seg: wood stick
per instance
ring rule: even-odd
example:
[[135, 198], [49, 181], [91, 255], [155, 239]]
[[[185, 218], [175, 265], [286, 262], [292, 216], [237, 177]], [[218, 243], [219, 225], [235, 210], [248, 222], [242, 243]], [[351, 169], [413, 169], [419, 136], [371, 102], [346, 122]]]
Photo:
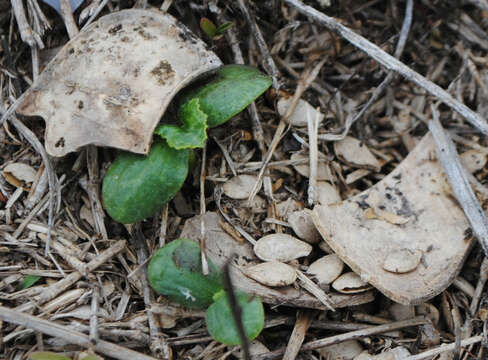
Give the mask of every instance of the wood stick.
[[[416, 355], [410, 356], [403, 360], [420, 360], [433, 358], [435, 356], [444, 352], [453, 352], [457, 344], [453, 343], [448, 344], [444, 344], [438, 347], [428, 350]], [[479, 335], [462, 340], [460, 346], [464, 347], [483, 341], [483, 336]]]
[[455, 196], [464, 212], [475, 234], [482, 246], [486, 257], [488, 254], [488, 220], [471, 187], [465, 170], [462, 164], [452, 141], [442, 127], [439, 120], [438, 110], [433, 106], [431, 106], [432, 114], [432, 120], [427, 124], [433, 136], [436, 146], [436, 150], [437, 156], [446, 174]]
[[[25, 311], [34, 307], [36, 305], [41, 305], [53, 299], [61, 293], [76, 283], [83, 275], [77, 271], [68, 275], [64, 278], [46, 288], [41, 294], [34, 298], [34, 302], [29, 302], [18, 307], [17, 310], [21, 311]], [[93, 271], [126, 248], [126, 240], [121, 240], [116, 242], [113, 246], [104, 251], [98, 256], [86, 264], [86, 272], [89, 273]]]
[[[301, 351], [315, 350], [324, 347], [344, 342], [350, 340], [358, 339], [363, 337], [370, 336], [409, 327], [425, 324], [428, 320], [422, 317], [418, 317], [410, 319], [394, 322], [387, 324], [375, 326], [329, 337], [313, 341], [306, 343], [301, 347]], [[280, 358], [281, 355], [285, 352], [285, 348], [280, 349], [253, 357], [253, 360], [264, 360]]]
[[121, 360], [155, 360], [155, 358], [134, 351], [106, 341], [100, 340], [94, 345], [90, 341], [88, 336], [82, 333], [75, 331], [51, 321], [41, 319], [31, 315], [16, 311], [6, 307], [0, 306], [0, 318], [4, 321], [32, 329], [38, 332], [60, 338], [70, 343], [88, 348], [92, 348], [99, 353]]
[[296, 9], [316, 22], [335, 32], [368, 55], [389, 70], [394, 71], [421, 87], [457, 112], [476, 128], [480, 130], [483, 134], [488, 135], [488, 124], [486, 120], [465, 105], [453, 98], [448, 92], [418, 73], [414, 71], [394, 57], [390, 55], [377, 46], [340, 23], [335, 19], [324, 14], [298, 0], [284, 0], [284, 2]]
[[299, 352], [301, 346], [305, 338], [306, 333], [310, 325], [312, 318], [313, 314], [309, 311], [303, 310], [297, 310], [297, 318], [289, 341], [287, 345], [283, 360], [295, 360]]

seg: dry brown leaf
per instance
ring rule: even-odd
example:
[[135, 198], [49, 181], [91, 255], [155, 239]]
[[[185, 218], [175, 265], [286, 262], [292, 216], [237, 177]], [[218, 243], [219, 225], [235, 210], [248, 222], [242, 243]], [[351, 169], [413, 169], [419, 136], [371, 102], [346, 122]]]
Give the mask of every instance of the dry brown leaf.
[[62, 156], [89, 144], [113, 147], [139, 153], [148, 153], [155, 128], [170, 102], [179, 90], [201, 75], [221, 66], [221, 62], [214, 53], [206, 49], [206, 45], [169, 14], [156, 11], [130, 9], [112, 13], [91, 24], [63, 47], [27, 92], [18, 110], [22, 115], [41, 116], [46, 122], [46, 149], [52, 156]]
[[3, 177], [12, 185], [16, 187], [21, 187], [25, 184], [30, 184], [34, 182], [36, 178], [37, 172], [33, 167], [27, 164], [21, 163], [11, 163], [4, 168], [2, 172]]
[[[319, 123], [324, 119], [324, 115], [318, 111], [311, 105], [305, 100], [299, 99], [297, 104], [294, 110], [288, 119], [289, 123], [294, 126], [301, 127], [306, 127], [308, 124], [308, 118], [314, 120], [318, 117]], [[285, 115], [292, 101], [292, 97], [283, 97], [278, 100], [277, 107], [278, 112], [281, 117]]]
[[349, 136], [347, 136], [342, 140], [338, 141], [334, 143], [334, 150], [338, 158], [350, 166], [367, 168], [376, 171], [380, 171], [381, 167], [380, 163], [367, 147], [365, 144], [361, 144], [359, 140]]
[[[443, 169], [437, 161], [432, 161], [431, 155], [434, 150], [434, 145], [431, 135], [427, 135], [400, 165], [384, 179], [366, 191], [336, 205], [316, 206], [313, 213], [314, 222], [323, 237], [338, 256], [358, 274], [393, 300], [406, 305], [422, 303], [438, 294], [449, 286], [458, 273], [473, 242], [465, 237], [470, 226], [463, 212], [458, 205], [446, 180]], [[407, 273], [399, 274], [387, 271], [383, 268], [385, 259], [391, 253], [403, 249], [408, 249], [414, 252], [419, 251], [423, 254], [421, 263], [414, 270]], [[402, 225], [394, 225], [386, 221], [370, 221], [363, 216], [366, 208], [380, 209], [412, 220]]]

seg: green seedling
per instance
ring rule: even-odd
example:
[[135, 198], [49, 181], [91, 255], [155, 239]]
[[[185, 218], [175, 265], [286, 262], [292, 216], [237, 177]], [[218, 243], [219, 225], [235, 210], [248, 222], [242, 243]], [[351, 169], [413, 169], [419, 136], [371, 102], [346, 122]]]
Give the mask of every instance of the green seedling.
[[102, 192], [104, 207], [112, 218], [119, 222], [127, 224], [137, 222], [153, 215], [162, 209], [164, 205], [174, 197], [185, 181], [189, 166], [190, 149], [202, 147], [207, 137], [206, 130], [224, 123], [240, 112], [264, 92], [271, 84], [271, 79], [252, 67], [237, 65], [229, 65], [221, 68], [209, 82], [185, 91], [177, 105], [177, 114], [180, 126], [165, 124], [159, 126], [155, 132], [162, 140], [155, 141], [148, 156], [144, 156], [128, 153], [121, 153], [111, 165], [103, 181]]
[[[211, 336], [216, 340], [227, 345], [237, 345], [241, 343], [238, 333], [237, 327], [235, 323], [226, 292], [222, 291], [214, 295], [215, 301], [206, 312], [206, 319], [207, 327]], [[264, 309], [261, 300], [254, 296], [238, 291], [236, 295], [238, 304], [241, 310], [243, 326], [247, 338], [251, 340], [258, 336], [264, 326]]]
[[206, 308], [213, 303], [213, 296], [223, 288], [220, 271], [213, 263], [209, 262], [209, 275], [203, 275], [201, 264], [201, 253], [200, 248], [197, 243], [188, 239], [179, 239], [169, 243], [155, 253], [148, 266], [148, 276], [151, 286], [159, 293], [167, 296], [170, 300], [178, 303], [190, 308], [196, 308], [201, 309]]
[[189, 149], [177, 150], [171, 147], [164, 141], [159, 140], [153, 143], [149, 155], [145, 156], [126, 152], [120, 154], [111, 165], [104, 179], [102, 190], [102, 195], [105, 208], [112, 218], [122, 223], [133, 223], [153, 215], [175, 196], [183, 184], [188, 173]]
[[[148, 265], [148, 276], [151, 286], [159, 293], [166, 296], [171, 300], [188, 307], [204, 309], [208, 308], [206, 314], [207, 328], [212, 337], [218, 341], [230, 345], [236, 345], [241, 343], [225, 290], [224, 289], [220, 270], [209, 260], [209, 274], [205, 276], [202, 272], [200, 252], [200, 246], [192, 240], [180, 238], [169, 243], [157, 251]], [[259, 298], [237, 291], [237, 301], [240, 306], [245, 335], [252, 341], [261, 331], [264, 325], [264, 311], [263, 306]]]
[[205, 17], [201, 19], [200, 24], [201, 29], [202, 29], [207, 36], [213, 40], [218, 40], [229, 28], [233, 26], [234, 22], [228, 22], [221, 25], [217, 27], [211, 20]]
[[41, 278], [40, 276], [32, 275], [27, 275], [22, 281], [20, 284], [20, 290], [23, 290], [28, 288], [32, 286], [40, 280]]
[[29, 360], [70, 360], [72, 359], [68, 357], [61, 354], [56, 353], [52, 352], [34, 352], [29, 355]]

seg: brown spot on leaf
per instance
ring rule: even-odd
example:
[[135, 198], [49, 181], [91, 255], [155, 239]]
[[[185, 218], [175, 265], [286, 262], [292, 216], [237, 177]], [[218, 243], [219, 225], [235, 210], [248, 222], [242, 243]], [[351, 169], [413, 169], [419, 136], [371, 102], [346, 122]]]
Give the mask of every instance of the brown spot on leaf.
[[165, 85], [167, 81], [175, 77], [175, 73], [168, 61], [164, 60], [161, 60], [157, 66], [152, 70], [151, 69], [151, 74], [155, 77], [160, 85]]

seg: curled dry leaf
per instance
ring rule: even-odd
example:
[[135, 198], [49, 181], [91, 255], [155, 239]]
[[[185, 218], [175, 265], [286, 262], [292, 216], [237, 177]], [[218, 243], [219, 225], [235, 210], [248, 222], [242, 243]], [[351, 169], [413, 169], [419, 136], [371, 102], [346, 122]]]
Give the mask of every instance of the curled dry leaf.
[[[318, 111], [311, 105], [305, 100], [299, 99], [297, 104], [294, 110], [288, 119], [289, 123], [294, 126], [299, 127], [306, 127], [308, 124], [308, 117], [312, 120], [319, 119], [319, 123], [324, 119], [324, 115]], [[288, 109], [291, 104], [292, 97], [283, 97], [278, 100], [277, 107], [279, 115], [283, 117], [286, 113]]]
[[272, 287], [277, 287], [286, 286], [290, 285], [294, 283], [297, 277], [296, 272], [294, 268], [288, 265], [281, 262], [275, 261], [271, 261], [247, 267], [243, 269], [244, 274], [249, 277], [264, 285]]
[[317, 200], [320, 205], [328, 205], [336, 203], [343, 201], [342, 200], [338, 191], [337, 188], [328, 182], [324, 181], [318, 181], [317, 184]]
[[358, 293], [368, 290], [372, 288], [369, 284], [360, 278], [355, 272], [349, 272], [342, 275], [338, 278], [332, 283], [332, 287], [339, 292], [347, 294]]
[[307, 271], [307, 273], [315, 277], [319, 284], [329, 284], [336, 280], [342, 272], [344, 267], [343, 261], [335, 254], [331, 254], [322, 257], [317, 260], [310, 265]]
[[4, 168], [2, 172], [3, 177], [13, 186], [20, 187], [24, 184], [29, 184], [35, 182], [37, 172], [33, 167], [27, 164], [21, 163], [11, 163]]
[[404, 249], [395, 250], [388, 253], [384, 260], [383, 269], [390, 272], [395, 273], [401, 274], [410, 272], [416, 269], [420, 262], [422, 257], [422, 252], [418, 250], [412, 250], [404, 248]]
[[112, 13], [93, 23], [66, 44], [46, 68], [26, 94], [17, 111], [24, 115], [43, 117], [46, 122], [46, 149], [52, 156], [62, 156], [89, 144], [114, 147], [137, 153], [148, 153], [155, 128], [170, 102], [179, 90], [200, 76], [221, 66], [221, 62], [214, 53], [206, 49], [206, 45], [169, 14], [155, 11], [130, 9]]
[[334, 143], [334, 150], [338, 158], [340, 159], [350, 166], [367, 168], [371, 170], [378, 171], [382, 168], [379, 162], [376, 158], [370, 151], [365, 144], [361, 144], [359, 140], [349, 136], [347, 136], [342, 140], [338, 141]]
[[278, 233], [268, 235], [258, 240], [254, 246], [254, 252], [258, 258], [264, 261], [274, 261], [287, 262], [301, 257], [308, 256], [312, 250], [312, 246], [305, 242], [295, 238], [295, 237], [285, 234]]
[[460, 155], [461, 162], [468, 172], [474, 173], [484, 168], [487, 162], [488, 158], [486, 153], [479, 151], [475, 149], [472, 149], [465, 152]]
[[[435, 148], [431, 135], [426, 135], [423, 139], [400, 164], [395, 170], [382, 180], [367, 190], [338, 204], [326, 206], [315, 206], [313, 213], [314, 222], [323, 237], [338, 256], [354, 271], [361, 274], [375, 287], [393, 300], [406, 305], [422, 303], [442, 292], [450, 284], [460, 270], [473, 242], [466, 238], [466, 231], [470, 226], [461, 208], [452, 200], [454, 196], [450, 186], [446, 181], [443, 169], [437, 161], [432, 161], [432, 154]], [[415, 270], [401, 274], [392, 273], [383, 268], [384, 260], [391, 251], [404, 248], [422, 251], [422, 260]], [[364, 211], [367, 207], [376, 209], [381, 208], [388, 212], [412, 219], [403, 225], [395, 225], [385, 221], [372, 221], [365, 218]]]
[[350, 340], [340, 343], [336, 344], [319, 349], [319, 353], [327, 359], [334, 360], [353, 360], [357, 356], [363, 351], [362, 347], [358, 341], [354, 340]]
[[234, 177], [228, 181], [223, 184], [223, 190], [224, 194], [233, 199], [247, 199], [251, 193], [253, 188], [255, 184], [258, 179], [256, 176], [252, 175], [243, 174]]
[[[317, 167], [317, 181], [323, 181], [325, 180], [330, 181], [334, 180], [330, 169], [325, 160], [324, 160], [319, 157]], [[307, 161], [307, 163], [294, 165], [293, 166], [298, 173], [303, 176], [308, 178], [310, 173], [309, 164]], [[304, 160], [308, 160], [310, 156], [299, 153], [295, 153], [291, 155], [291, 161]]]
[[317, 243], [322, 239], [315, 226], [312, 219], [310, 210], [306, 209], [293, 212], [288, 216], [288, 221], [296, 235], [301, 239], [307, 242], [312, 244]]

